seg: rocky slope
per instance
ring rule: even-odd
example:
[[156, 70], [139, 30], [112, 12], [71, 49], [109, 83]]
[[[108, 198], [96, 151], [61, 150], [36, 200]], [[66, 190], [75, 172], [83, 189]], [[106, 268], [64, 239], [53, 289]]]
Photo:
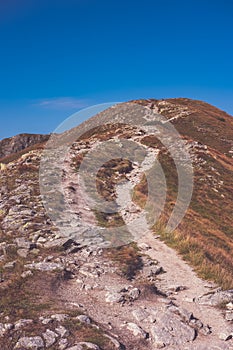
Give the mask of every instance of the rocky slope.
[[[137, 106], [145, 106], [152, 115], [159, 113], [176, 127], [191, 155], [194, 173], [194, 191], [190, 205], [182, 221], [174, 232], [167, 231], [165, 227], [171, 213], [177, 193], [177, 171], [168, 149], [160, 142], [155, 134], [147, 134], [136, 122], [137, 115], [128, 114], [127, 104], [103, 112], [104, 117], [117, 121], [113, 124], [96, 126], [99, 116], [93, 118], [93, 128], [73, 142], [63, 162], [58, 147], [54, 156], [58, 171], [62, 172], [61, 182], [39, 184], [39, 170], [45, 144], [40, 143], [1, 161], [0, 183], [1, 189], [0, 214], [1, 221], [0, 234], [1, 299], [0, 310], [0, 349], [65, 349], [69, 350], [100, 349], [106, 350], [121, 349], [221, 349], [233, 349], [233, 331], [232, 218], [233, 120], [227, 114], [203, 102], [183, 99], [132, 101]], [[139, 163], [127, 160], [127, 153], [124, 148], [125, 158], [116, 153], [115, 159], [108, 159], [98, 171], [95, 182], [99, 193], [107, 202], [110, 208], [116, 201], [120, 208], [117, 213], [98, 211], [91, 207], [90, 192], [85, 193], [77, 175], [88, 152], [97, 150], [98, 156], [101, 143], [108, 141], [117, 141], [122, 146], [125, 139], [143, 147], [147, 153], [146, 161]], [[167, 182], [167, 194], [164, 209], [157, 223], [141, 232], [140, 223], [134, 222], [141, 211], [148, 193], [145, 176], [156, 156], [162, 166]], [[91, 189], [94, 182], [90, 179], [90, 168], [86, 168], [86, 177]], [[122, 113], [126, 115], [129, 125], [122, 125]], [[128, 192], [133, 189], [133, 201], [128, 202]], [[121, 229], [123, 223], [127, 223], [127, 233]], [[105, 244], [110, 238], [114, 244], [109, 246]], [[55, 221], [53, 212], [59, 214]], [[49, 195], [45, 197], [46, 188]], [[68, 133], [66, 140], [72, 135]]]
[[29, 147], [30, 146], [47, 141], [49, 137], [49, 135], [28, 134], [20, 134], [15, 136], [1, 140], [0, 143], [0, 158], [3, 158], [12, 154], [23, 150]]

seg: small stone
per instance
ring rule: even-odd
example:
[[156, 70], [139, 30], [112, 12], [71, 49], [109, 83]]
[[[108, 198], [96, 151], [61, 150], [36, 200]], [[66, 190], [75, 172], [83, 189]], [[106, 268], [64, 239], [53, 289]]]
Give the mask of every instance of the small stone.
[[14, 326], [15, 331], [16, 330], [20, 330], [19, 329], [32, 323], [33, 323], [33, 320], [31, 319], [22, 319], [18, 321], [17, 321]]
[[132, 331], [132, 332], [134, 336], [142, 338], [142, 339], [146, 339], [148, 337], [148, 333], [143, 330], [142, 328], [137, 325], [138, 324], [133, 323], [129, 322], [131, 323], [127, 323], [127, 329], [131, 331]]
[[36, 337], [24, 337], [20, 338], [15, 347], [15, 349], [30, 349], [37, 350], [44, 349], [44, 343], [42, 338], [38, 336], [34, 336]]
[[11, 324], [4, 324], [0, 323], [0, 337], [3, 337], [7, 331], [12, 329], [13, 327], [13, 325]]
[[140, 309], [133, 310], [132, 314], [135, 319], [139, 322], [141, 322], [147, 318], [148, 318], [149, 314], [146, 310], [139, 308]]
[[15, 241], [17, 245], [19, 248], [23, 248], [29, 250], [31, 246], [31, 243], [27, 241], [22, 237], [19, 237], [15, 239]]
[[62, 338], [69, 335], [69, 333], [65, 327], [61, 325], [59, 326], [55, 329], [56, 333], [62, 337]]
[[109, 339], [116, 349], [121, 349], [122, 347], [122, 346], [119, 341], [112, 337], [106, 334], [105, 333], [105, 337]]
[[227, 311], [225, 317], [226, 320], [229, 321], [233, 321], [233, 312], [231, 311]]
[[39, 321], [40, 320], [42, 324], [46, 325], [52, 321], [52, 319], [50, 318], [46, 318], [42, 316], [43, 317], [39, 317]]
[[22, 278], [26, 278], [33, 275], [32, 271], [30, 270], [23, 272], [21, 275]]
[[138, 299], [140, 295], [140, 290], [137, 288], [133, 288], [128, 294], [131, 299], [134, 300]]
[[227, 341], [231, 339], [232, 338], [232, 334], [222, 332], [222, 333], [219, 334], [219, 339], [225, 341]]
[[45, 238], [41, 236], [37, 239], [38, 244], [39, 243], [43, 243], [42, 244], [46, 242], [47, 241], [46, 238]]
[[26, 258], [29, 252], [29, 250], [28, 249], [20, 248], [22, 249], [18, 249], [17, 252], [18, 255], [23, 258]]
[[26, 263], [25, 268], [32, 269], [34, 269], [42, 271], [50, 271], [59, 270], [63, 270], [63, 266], [62, 265], [58, 263], [46, 262], [41, 262], [37, 263], [27, 264]]
[[92, 350], [100, 350], [99, 346], [90, 342], [80, 342], [76, 345], [81, 345], [83, 349], [87, 349], [85, 348]]
[[13, 262], [9, 262], [3, 266], [5, 269], [14, 269], [15, 265], [16, 265], [16, 261], [11, 261]]
[[124, 300], [124, 298], [121, 294], [116, 292], [115, 293], [111, 293], [109, 291], [106, 295], [105, 300], [107, 303], [114, 303], [114, 302], [118, 303]]
[[45, 332], [42, 334], [45, 341], [46, 347], [50, 347], [51, 346], [55, 343], [58, 336], [56, 333], [48, 329], [47, 328], [46, 332]]
[[63, 338], [59, 340], [58, 345], [58, 349], [61, 350], [65, 350], [66, 349], [68, 344], [68, 340], [65, 338]]
[[68, 316], [67, 314], [53, 314], [52, 316], [51, 314], [51, 319], [54, 319], [59, 322], [62, 322], [69, 317]]
[[233, 310], [233, 303], [231, 302], [227, 304], [226, 303], [226, 308], [229, 310]]
[[83, 323], [90, 324], [91, 324], [91, 319], [86, 315], [80, 315], [76, 317], [76, 319]]
[[199, 331], [199, 333], [200, 333], [206, 336], [207, 335], [211, 334], [212, 333], [211, 328], [209, 325], [206, 325], [202, 327]]
[[40, 254], [40, 250], [35, 248], [36, 249], [33, 249], [29, 252], [32, 252], [30, 253], [36, 256]]

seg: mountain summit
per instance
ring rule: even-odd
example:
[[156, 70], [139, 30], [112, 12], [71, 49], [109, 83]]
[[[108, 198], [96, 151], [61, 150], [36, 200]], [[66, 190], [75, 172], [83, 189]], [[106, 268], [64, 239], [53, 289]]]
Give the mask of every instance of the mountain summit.
[[[76, 128], [59, 135], [32, 135], [24, 134], [0, 141], [0, 189], [1, 193], [0, 210], [0, 264], [1, 270], [0, 297], [0, 345], [3, 350], [16, 349], [101, 350], [126, 349], [151, 350], [156, 348], [197, 350], [206, 349], [233, 349], [233, 343], [233, 233], [232, 228], [233, 118], [226, 113], [204, 102], [183, 98], [158, 100], [154, 99], [132, 101], [114, 106], [100, 113]], [[168, 229], [172, 217], [176, 219], [174, 229]]]

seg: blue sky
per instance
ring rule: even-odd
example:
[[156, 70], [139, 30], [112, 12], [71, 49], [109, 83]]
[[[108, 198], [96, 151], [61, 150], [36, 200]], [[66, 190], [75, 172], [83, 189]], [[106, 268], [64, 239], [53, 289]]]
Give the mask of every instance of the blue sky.
[[185, 97], [206, 100], [233, 115], [233, 0], [188, 0], [184, 1], [160, 0], [129, 1], [97, 0], [0, 0], [0, 113], [1, 123], [0, 138], [6, 137], [23, 132], [46, 133], [51, 132], [66, 118], [81, 108], [100, 103], [141, 98]]

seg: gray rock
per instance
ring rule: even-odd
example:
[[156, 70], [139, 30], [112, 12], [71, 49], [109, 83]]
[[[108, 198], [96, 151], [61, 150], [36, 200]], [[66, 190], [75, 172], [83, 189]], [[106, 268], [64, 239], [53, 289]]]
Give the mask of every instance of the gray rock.
[[225, 317], [226, 320], [229, 321], [233, 321], [233, 311], [227, 311]]
[[62, 322], [69, 317], [68, 316], [67, 314], [53, 314], [52, 316], [51, 314], [51, 319], [53, 319], [59, 322]]
[[202, 327], [199, 331], [199, 333], [205, 335], [206, 336], [212, 333], [211, 328], [209, 325], [206, 325]]
[[22, 319], [18, 321], [14, 324], [14, 329], [16, 330], [20, 330], [19, 329], [28, 325], [34, 322], [33, 321], [32, 319]]
[[50, 347], [51, 346], [56, 342], [58, 335], [54, 332], [48, 329], [42, 334], [42, 335], [45, 341], [45, 343], [46, 347]]
[[180, 315], [183, 320], [187, 322], [190, 322], [193, 317], [193, 313], [181, 307], [178, 307], [174, 305], [169, 305], [168, 307], [169, 311], [170, 311], [178, 315]]
[[46, 262], [40, 262], [38, 263], [27, 264], [26, 263], [25, 268], [31, 269], [34, 269], [42, 271], [48, 271], [59, 270], [63, 270], [64, 268], [60, 263]]
[[137, 288], [132, 288], [134, 289], [130, 290], [128, 294], [131, 299], [134, 300], [138, 299], [140, 295], [140, 290]]
[[132, 311], [132, 313], [133, 317], [139, 322], [141, 322], [146, 319], [148, 318], [149, 314], [147, 311], [141, 308], [139, 308]]
[[227, 304], [226, 305], [227, 310], [229, 310], [233, 311], [233, 303], [231, 302]]
[[33, 275], [32, 271], [30, 270], [26, 271], [24, 271], [21, 275], [22, 278], [26, 278]]
[[76, 317], [76, 319], [83, 323], [90, 324], [91, 324], [91, 319], [86, 315], [80, 315]]
[[14, 327], [13, 324], [8, 323], [6, 324], [0, 323], [0, 337], [3, 337], [7, 332], [8, 331], [12, 329]]
[[233, 303], [233, 290], [223, 291], [222, 292], [221, 290], [216, 292], [198, 297], [195, 301], [199, 303], [199, 304], [206, 305], [217, 306], [226, 303]]
[[93, 350], [100, 350], [99, 346], [98, 346], [95, 344], [88, 342], [79, 342], [79, 343], [71, 347], [67, 348], [67, 350], [84, 350], [88, 349]]
[[3, 267], [6, 269], [13, 269], [15, 267], [16, 263], [16, 261], [14, 261], [6, 263]]
[[68, 344], [68, 340], [65, 338], [63, 338], [59, 340], [58, 345], [58, 349], [61, 350], [65, 350], [66, 349]]
[[109, 339], [116, 349], [121, 349], [122, 347], [121, 343], [119, 341], [112, 337], [106, 334], [105, 333], [105, 337]]
[[44, 343], [42, 338], [38, 336], [34, 336], [36, 337], [24, 337], [20, 338], [15, 347], [15, 349], [21, 349], [19, 348], [35, 350], [44, 349]]
[[219, 339], [224, 341], [228, 341], [228, 340], [232, 339], [232, 334], [227, 332], [223, 332], [219, 334]]
[[62, 338], [69, 335], [69, 334], [68, 330], [64, 327], [65, 326], [59, 325], [55, 330], [57, 334], [61, 336]]
[[124, 300], [124, 298], [122, 294], [121, 293], [113, 292], [108, 292], [107, 294], [106, 292], [105, 301], [108, 303], [114, 303], [114, 302], [118, 303]]
[[29, 252], [29, 250], [28, 249], [20, 248], [22, 249], [18, 249], [17, 252], [18, 255], [23, 258], [26, 258]]
[[80, 342], [76, 345], [81, 345], [83, 349], [87, 349], [86, 348], [88, 349], [95, 350], [100, 350], [99, 346], [90, 342]]
[[144, 331], [141, 327], [134, 323], [130, 322], [128, 323], [127, 324], [127, 329], [131, 331], [135, 337], [138, 337], [142, 339], [146, 339], [148, 337], [148, 333]]
[[162, 346], [163, 344], [167, 346], [171, 345], [176, 346], [182, 346], [185, 344], [194, 340], [196, 336], [195, 330], [190, 326], [182, 322], [179, 316], [168, 311], [163, 314], [158, 316], [156, 320], [156, 324], [151, 327], [151, 336], [153, 341], [156, 346]]
[[15, 239], [15, 241], [18, 247], [21, 248], [29, 250], [31, 247], [32, 243], [28, 241], [26, 241], [23, 237], [19, 237]]

